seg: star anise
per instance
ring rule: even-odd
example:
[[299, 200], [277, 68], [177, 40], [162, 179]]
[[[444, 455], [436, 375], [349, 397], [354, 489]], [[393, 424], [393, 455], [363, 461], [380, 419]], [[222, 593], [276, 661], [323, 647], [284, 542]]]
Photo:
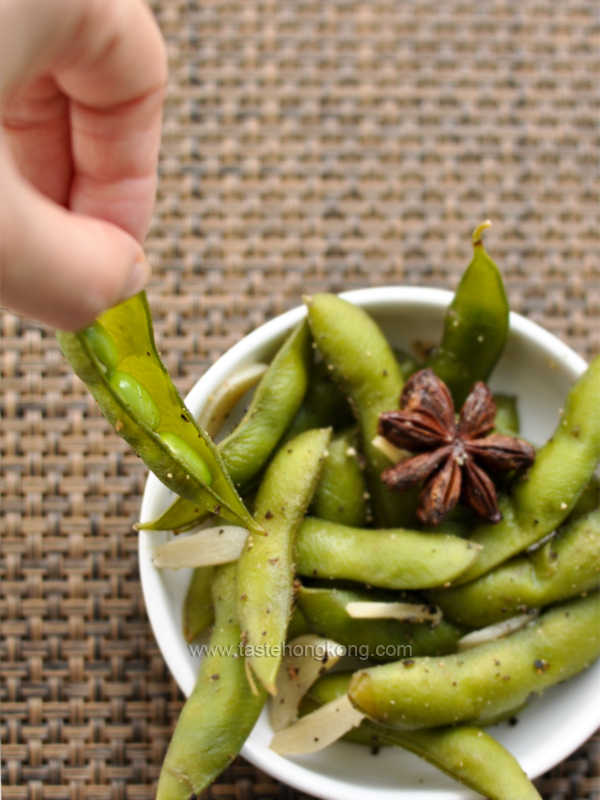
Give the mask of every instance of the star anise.
[[531, 445], [519, 439], [498, 434], [487, 435], [494, 429], [496, 406], [489, 388], [482, 382], [475, 383], [461, 410], [458, 425], [455, 419], [454, 404], [448, 388], [430, 368], [414, 374], [405, 385], [400, 400], [401, 410], [382, 413], [379, 418], [378, 433], [394, 445], [418, 454], [402, 460], [382, 473], [381, 479], [393, 491], [404, 491], [424, 482], [416, 513], [423, 523], [439, 526], [460, 499], [472, 508], [481, 519], [489, 523], [498, 523], [502, 518], [498, 506], [495, 485], [485, 470], [504, 472], [525, 469], [533, 463], [536, 453]]

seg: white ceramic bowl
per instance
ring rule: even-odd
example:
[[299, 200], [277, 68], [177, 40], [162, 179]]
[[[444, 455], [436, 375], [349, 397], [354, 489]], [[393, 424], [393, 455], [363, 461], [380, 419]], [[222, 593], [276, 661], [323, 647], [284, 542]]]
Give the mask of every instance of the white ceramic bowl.
[[[264, 711], [241, 752], [248, 760], [276, 778], [315, 797], [336, 800], [465, 800], [480, 796], [459, 785], [409, 752], [387, 747], [374, 757], [367, 748], [340, 742], [312, 756], [284, 758], [268, 749], [272, 734], [267, 715]], [[535, 443], [543, 443], [553, 431], [568, 390], [587, 364], [556, 337], [517, 314], [511, 314], [509, 340], [491, 381], [491, 389], [518, 395], [523, 435]], [[499, 725], [488, 730], [518, 758], [525, 772], [533, 779], [561, 761], [592, 734], [600, 722], [600, 660], [581, 675], [551, 690], [519, 716], [517, 726]], [[191, 656], [182, 635], [181, 620], [182, 605], [192, 570], [161, 571], [152, 566], [152, 547], [167, 540], [171, 534], [142, 531], [139, 537], [139, 556], [143, 592], [153, 630], [165, 660], [186, 697], [192, 691], [200, 659]], [[441, 338], [443, 313], [453, 294], [428, 288], [387, 287], [352, 291], [341, 296], [365, 309], [379, 324], [393, 345], [409, 350], [414, 342], [436, 343]], [[187, 407], [198, 416], [211, 393], [241, 365], [271, 359], [287, 332], [306, 314], [303, 308], [296, 308], [263, 325], [233, 347], [209, 369], [186, 398]], [[144, 493], [141, 517], [144, 522], [155, 517], [165, 509], [174, 496], [151, 474]], [[241, 416], [246, 397], [237, 405], [233, 421]]]

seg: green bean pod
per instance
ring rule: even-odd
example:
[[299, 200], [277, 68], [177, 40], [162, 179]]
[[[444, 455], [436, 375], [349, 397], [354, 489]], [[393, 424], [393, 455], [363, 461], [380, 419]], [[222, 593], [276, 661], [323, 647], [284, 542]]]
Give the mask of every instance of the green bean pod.
[[501, 522], [491, 525], [479, 525], [470, 535], [471, 540], [483, 546], [477, 562], [454, 583], [457, 585], [472, 581], [540, 540], [557, 528], [571, 512], [592, 476], [600, 458], [600, 356], [597, 356], [569, 392], [561, 419], [553, 436], [537, 453], [535, 461], [529, 473], [516, 481], [511, 495], [499, 499], [499, 507], [503, 517]]
[[[399, 746], [414, 753], [452, 778], [492, 800], [541, 800], [537, 791], [513, 756], [491, 736], [472, 725], [404, 732], [391, 729], [365, 719], [360, 726], [344, 736], [344, 740], [373, 747], [390, 746]], [[325, 704], [337, 699], [346, 693], [351, 679], [351, 673], [332, 673], [319, 678], [306, 695], [300, 707], [299, 716], [304, 716]]]
[[303, 576], [333, 579], [350, 580], [390, 589], [422, 589], [440, 586], [462, 574], [478, 557], [479, 549], [470, 542], [448, 534], [422, 533], [403, 529], [369, 530], [354, 528], [314, 518], [306, 518], [300, 527], [295, 542], [295, 559], [297, 572]]
[[403, 730], [443, 726], [494, 717], [523, 703], [533, 694], [540, 694], [548, 688], [571, 677], [586, 668], [600, 653], [600, 600], [598, 592], [551, 608], [526, 627], [508, 637], [481, 645], [463, 653], [437, 658], [424, 657], [376, 667], [356, 673], [349, 687], [349, 697], [354, 705], [372, 719]]
[[367, 520], [367, 488], [363, 471], [357, 459], [358, 438], [354, 429], [347, 429], [333, 438], [328, 447], [328, 452], [314, 496], [310, 514], [318, 518], [356, 527], [365, 527]]
[[255, 510], [256, 518], [267, 527], [268, 536], [250, 535], [239, 561], [237, 584], [238, 598], [238, 616], [248, 648], [250, 665], [259, 680], [270, 693], [275, 693], [275, 681], [282, 655], [281, 648], [285, 640], [292, 605], [294, 567], [292, 561], [293, 538], [311, 501], [319, 476], [326, 448], [331, 438], [331, 429], [309, 431], [293, 439], [278, 451], [267, 469], [257, 495]]
[[316, 343], [334, 379], [347, 395], [359, 423], [368, 470], [367, 475], [376, 523], [382, 527], [409, 526], [416, 523], [416, 492], [391, 493], [381, 480], [380, 474], [389, 464], [389, 459], [372, 444], [378, 433], [378, 422], [380, 413], [398, 408], [403, 382], [401, 372], [393, 352], [380, 328], [364, 310], [332, 294], [319, 294], [307, 300], [309, 323]]
[[185, 597], [183, 608], [183, 631], [185, 639], [188, 643], [210, 626], [214, 620], [214, 613], [212, 603], [211, 587], [215, 566], [199, 567], [195, 569]]
[[533, 553], [512, 559], [471, 583], [436, 593], [434, 599], [448, 618], [475, 628], [484, 627], [528, 610], [545, 606], [574, 597], [581, 593], [600, 588], [600, 509], [585, 516], [564, 524], [555, 537]]
[[236, 564], [228, 564], [216, 568], [213, 583], [213, 600], [215, 611], [215, 625], [208, 651], [202, 661], [194, 690], [183, 707], [160, 773], [156, 800], [187, 800], [200, 794], [236, 757], [257, 721], [266, 700], [266, 692], [259, 686], [253, 694], [246, 675], [240, 629], [236, 617]]
[[338, 430], [352, 424], [353, 416], [347, 399], [334, 382], [326, 365], [322, 360], [313, 365], [311, 378], [303, 401], [282, 441], [286, 442], [304, 432], [312, 429], [330, 427]]
[[334, 588], [317, 588], [301, 586], [297, 593], [297, 601], [304, 617], [316, 632], [349, 648], [349, 655], [367, 656], [378, 662], [396, 661], [401, 658], [422, 655], [444, 655], [455, 651], [458, 640], [467, 632], [465, 628], [443, 620], [434, 627], [429, 622], [413, 623], [390, 619], [364, 619], [352, 618], [346, 610], [347, 604], [353, 602], [395, 601], [397, 596], [373, 592]]
[[[108, 421], [131, 446], [163, 484], [198, 507], [256, 531], [260, 531], [235, 490], [222, 459], [210, 438], [197, 424], [185, 405], [159, 357], [154, 340], [151, 315], [144, 292], [105, 312], [100, 318], [96, 326], [77, 333], [58, 332], [57, 337], [63, 352], [75, 372], [88, 387]], [[118, 371], [112, 373], [112, 381], [103, 358], [110, 360], [111, 369], [118, 359]], [[176, 436], [180, 446], [174, 448], [165, 442], [164, 437]], [[103, 347], [98, 347], [97, 325], [102, 327]], [[115, 350], [106, 344], [108, 336], [112, 341]], [[126, 376], [131, 378], [129, 384], [120, 376]], [[204, 470], [198, 469], [201, 462]]]
[[[248, 411], [233, 432], [217, 446], [226, 469], [234, 485], [244, 494], [251, 482], [263, 468], [299, 408], [308, 386], [311, 360], [310, 333], [305, 320], [291, 334], [281, 347], [257, 387]], [[199, 523], [206, 515], [205, 510], [181, 497], [155, 520], [138, 525], [139, 530], [185, 530]]]
[[445, 314], [444, 331], [441, 343], [426, 363], [446, 384], [450, 390], [457, 409], [461, 407], [474, 384], [478, 381], [487, 382], [505, 346], [509, 324], [509, 305], [501, 275], [496, 265], [484, 250], [481, 238], [482, 231], [491, 224], [485, 222], [475, 230], [472, 238], [474, 251], [472, 259], [463, 275], [452, 301]]

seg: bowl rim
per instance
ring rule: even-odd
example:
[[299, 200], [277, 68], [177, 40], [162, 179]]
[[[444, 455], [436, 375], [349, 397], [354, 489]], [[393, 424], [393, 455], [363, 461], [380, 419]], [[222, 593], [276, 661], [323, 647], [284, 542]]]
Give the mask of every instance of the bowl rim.
[[[268, 321], [244, 337], [223, 354], [200, 378], [185, 398], [185, 403], [193, 408], [204, 393], [206, 397], [238, 367], [255, 359], [251, 357], [255, 349], [276, 341], [307, 315], [305, 305], [294, 308]], [[252, 742], [250, 735], [240, 753], [256, 766], [288, 785], [326, 800], [365, 800], [365, 787], [361, 786], [354, 792], [336, 779], [315, 773], [310, 767], [278, 755], [258, 743]], [[166, 591], [152, 562], [150, 553], [151, 531], [140, 531], [138, 549], [142, 589], [148, 615], [159, 649], [179, 687], [183, 690], [176, 654], [179, 644], [177, 632], [164, 624], [169, 620], [157, 600], [159, 594]], [[435, 288], [394, 285], [353, 290], [339, 294], [340, 297], [356, 304], [368, 311], [370, 307], [387, 308], [391, 310], [400, 303], [439, 309], [447, 307], [454, 296], [453, 292]], [[525, 337], [549, 352], [571, 376], [574, 381], [587, 367], [587, 363], [565, 343], [534, 322], [515, 312], [510, 312], [510, 331]], [[564, 759], [587, 739], [595, 731], [600, 720], [597, 715], [590, 714], [585, 725], [579, 727], [575, 735], [565, 736], [569, 746], [557, 755], [556, 749], [550, 749], [539, 759], [530, 777], [537, 777]], [[153, 486], [163, 486], [151, 473], [145, 486], [140, 516], [141, 521], [147, 518]], [[466, 787], [456, 787], [463, 790], [463, 794], [443, 794], [447, 799], [470, 796]], [[425, 792], [418, 796], [425, 800], [443, 795]], [[343, 785], [343, 796], [339, 791]]]

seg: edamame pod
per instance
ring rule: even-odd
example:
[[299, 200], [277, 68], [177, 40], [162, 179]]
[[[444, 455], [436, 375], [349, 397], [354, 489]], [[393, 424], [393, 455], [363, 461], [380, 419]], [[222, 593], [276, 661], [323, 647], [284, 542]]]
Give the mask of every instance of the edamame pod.
[[487, 381], [504, 348], [509, 326], [509, 305], [501, 275], [496, 265], [484, 250], [481, 236], [484, 229], [490, 226], [491, 222], [484, 222], [473, 232], [472, 241], [474, 250], [473, 257], [461, 279], [453, 300], [446, 312], [443, 337], [441, 343], [426, 363], [450, 389], [456, 408], [461, 407], [476, 381]]
[[[514, 757], [491, 736], [471, 725], [406, 732], [394, 730], [365, 719], [360, 726], [346, 734], [343, 740], [372, 747], [398, 746], [411, 751], [454, 779], [492, 800], [540, 800], [540, 796]], [[346, 694], [352, 674], [342, 672], [325, 675], [318, 679], [303, 699], [298, 713], [301, 717]]]
[[279, 449], [265, 474], [257, 495], [255, 509], [256, 518], [266, 526], [268, 536], [256, 536], [251, 534], [239, 560], [237, 583], [238, 599], [237, 607], [239, 620], [248, 649], [250, 666], [262, 685], [272, 694], [275, 690], [275, 681], [281, 660], [283, 645], [290, 616], [293, 590], [293, 567], [292, 558], [293, 538], [311, 501], [331, 434], [331, 429], [309, 431], [295, 438]]
[[310, 381], [303, 401], [282, 441], [286, 442], [307, 430], [329, 427], [340, 429], [351, 424], [354, 419], [347, 399], [333, 381], [327, 366], [323, 361], [319, 361], [313, 367]]
[[478, 526], [470, 535], [471, 540], [483, 546], [477, 562], [453, 583], [457, 585], [474, 580], [543, 538], [557, 528], [570, 513], [592, 476], [600, 458], [600, 356], [597, 356], [569, 392], [562, 417], [552, 438], [537, 452], [535, 461], [528, 475], [517, 480], [511, 494], [500, 499], [499, 506], [503, 519], [497, 524]]
[[295, 543], [295, 559], [297, 572], [301, 575], [320, 578], [350, 580], [390, 589], [423, 589], [442, 585], [464, 572], [478, 556], [479, 549], [470, 542], [448, 534], [422, 533], [403, 529], [369, 530], [354, 528], [313, 518], [306, 518], [299, 529]]
[[464, 653], [437, 658], [424, 657], [376, 667], [355, 673], [348, 694], [353, 704], [369, 717], [386, 725], [406, 730], [444, 726], [476, 719], [485, 720], [514, 708], [527, 700], [532, 693], [540, 694], [546, 689], [571, 677], [587, 667], [600, 653], [600, 600], [598, 592], [551, 608], [525, 628], [505, 638], [478, 646]]
[[600, 587], [600, 509], [585, 516], [564, 524], [555, 537], [533, 553], [516, 558], [501, 565], [473, 582], [435, 594], [434, 599], [441, 607], [445, 616], [474, 628], [481, 628], [531, 609], [549, 605]]
[[393, 619], [366, 619], [352, 618], [345, 609], [349, 602], [391, 602], [399, 597], [375, 592], [335, 588], [317, 588], [301, 586], [297, 593], [297, 601], [304, 617], [316, 632], [349, 648], [349, 655], [367, 656], [379, 662], [387, 662], [420, 655], [443, 655], [455, 651], [457, 642], [466, 632], [465, 628], [443, 620], [436, 627], [427, 622], [403, 622]]
[[214, 620], [214, 613], [212, 605], [211, 584], [215, 569], [215, 566], [197, 567], [193, 573], [192, 578], [185, 597], [183, 608], [183, 631], [185, 639], [188, 643], [210, 626]]
[[235, 758], [255, 724], [266, 701], [266, 692], [260, 687], [253, 694], [247, 678], [240, 630], [236, 617], [236, 563], [216, 567], [212, 593], [215, 612], [215, 625], [208, 650], [202, 661], [195, 687], [182, 710], [161, 770], [156, 800], [187, 800], [201, 793]]
[[378, 434], [379, 414], [398, 407], [403, 381], [395, 356], [380, 328], [364, 310], [332, 294], [318, 294], [307, 299], [308, 317], [314, 339], [334, 379], [346, 393], [359, 423], [368, 469], [368, 479], [376, 522], [383, 527], [412, 525], [416, 520], [416, 493], [412, 491], [400, 494], [390, 492], [379, 477], [390, 461], [372, 442]]
[[358, 436], [353, 428], [339, 434], [332, 439], [328, 447], [328, 452], [315, 493], [310, 513], [318, 518], [356, 527], [364, 527], [367, 520], [366, 484], [363, 472], [357, 458]]
[[[291, 334], [278, 351], [255, 391], [250, 407], [234, 431], [224, 440], [217, 447], [228, 474], [236, 487], [243, 492], [262, 469], [299, 408], [307, 388], [311, 361], [310, 333], [307, 322], [303, 321]], [[180, 497], [161, 515], [153, 521], [138, 525], [139, 530], [184, 530], [200, 522], [206, 515], [205, 510]]]
[[[64, 354], [76, 373], [88, 387], [110, 424], [133, 448], [153, 473], [170, 489], [200, 507], [256, 531], [260, 531], [235, 490], [220, 456], [210, 438], [198, 426], [186, 407], [160, 359], [155, 345], [150, 312], [144, 292], [103, 313], [98, 322], [113, 341], [117, 351], [119, 372], [130, 376], [144, 388], [158, 409], [160, 421], [155, 434], [150, 427], [156, 417], [153, 411], [144, 419], [128, 399], [124, 401], [120, 389], [110, 383], [107, 374], [93, 351], [85, 331], [77, 333], [58, 332], [57, 337]], [[206, 465], [212, 478], [211, 487], [205, 481], [205, 474], [196, 472], [160, 439], [165, 432], [180, 437], [191, 450], [195, 451]]]

